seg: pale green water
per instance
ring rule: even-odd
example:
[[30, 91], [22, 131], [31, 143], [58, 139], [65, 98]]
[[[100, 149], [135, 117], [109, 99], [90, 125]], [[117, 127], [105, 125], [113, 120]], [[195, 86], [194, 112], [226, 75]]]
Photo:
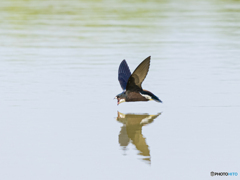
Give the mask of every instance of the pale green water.
[[[240, 104], [240, 1], [210, 1], [204, 0], [200, 2], [183, 0], [175, 1], [82, 1], [73, 0], [67, 1], [7, 0], [0, 2], [0, 108], [1, 115], [0, 126], [0, 179], [152, 179], [211, 179], [210, 172], [240, 172], [240, 144], [238, 140], [240, 136], [239, 128]], [[152, 57], [150, 70], [143, 84], [143, 88], [151, 91], [162, 100], [163, 105], [155, 102], [141, 103], [124, 103], [118, 106], [114, 96], [122, 91], [116, 77], [121, 60], [126, 59], [132, 72], [139, 63], [149, 55]], [[161, 112], [159, 116], [149, 122], [143, 121], [147, 114], [156, 115]], [[118, 112], [125, 113], [118, 117]]]

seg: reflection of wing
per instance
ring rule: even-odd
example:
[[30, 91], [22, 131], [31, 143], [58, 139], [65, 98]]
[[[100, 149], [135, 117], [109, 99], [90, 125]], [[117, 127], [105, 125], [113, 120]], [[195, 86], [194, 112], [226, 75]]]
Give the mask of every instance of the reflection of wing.
[[149, 147], [147, 144], [145, 139], [142, 134], [142, 126], [139, 126], [137, 127], [133, 125], [134, 126], [128, 126], [127, 128], [127, 132], [129, 137], [132, 141], [132, 142], [140, 152], [139, 154], [143, 156], [150, 156], [150, 152]]
[[126, 147], [128, 145], [130, 140], [127, 134], [126, 126], [124, 124], [124, 127], [123, 125], [119, 134], [119, 142], [120, 146]]
[[141, 85], [145, 78], [148, 72], [150, 64], [150, 60], [151, 56], [150, 56], [146, 58], [135, 70], [129, 78], [128, 82], [127, 83], [126, 90], [133, 91], [141, 91], [142, 89]]
[[118, 79], [121, 86], [123, 90], [125, 90], [127, 85], [128, 80], [131, 75], [131, 73], [126, 61], [124, 60], [123, 60], [120, 65], [118, 71]]

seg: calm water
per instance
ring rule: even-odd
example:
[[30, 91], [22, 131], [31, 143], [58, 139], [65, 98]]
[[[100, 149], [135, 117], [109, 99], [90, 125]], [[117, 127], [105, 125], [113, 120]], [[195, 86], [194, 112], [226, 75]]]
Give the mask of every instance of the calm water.
[[[0, 111], [1, 115], [0, 126], [0, 179], [30, 179], [182, 179], [211, 179], [210, 172], [240, 172], [240, 130], [240, 1], [204, 0], [200, 2], [184, 0], [176, 1], [140, 1], [136, 2], [120, 1], [68, 1], [6, 0], [0, 2]], [[132, 72], [139, 63], [149, 55], [152, 56], [150, 70], [143, 84], [143, 88], [151, 91], [162, 100], [163, 105], [155, 102], [141, 103], [124, 103], [118, 106], [114, 96], [122, 91], [116, 77], [121, 60], [126, 59]]]

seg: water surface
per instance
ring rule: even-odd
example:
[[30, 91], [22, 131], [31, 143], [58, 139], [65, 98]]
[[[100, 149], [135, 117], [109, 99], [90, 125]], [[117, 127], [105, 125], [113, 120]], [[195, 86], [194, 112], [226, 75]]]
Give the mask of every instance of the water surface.
[[[1, 148], [0, 153], [0, 179], [177, 179], [211, 179], [210, 172], [240, 172], [239, 138], [240, 96], [240, 30], [240, 1], [208, 1], [204, 0], [200, 2], [184, 0], [176, 1], [98, 1], [58, 1], [11, 0], [0, 2], [0, 110], [1, 114], [0, 137]], [[126, 59], [132, 72], [144, 58], [152, 56], [150, 70], [143, 84], [143, 88], [151, 91], [162, 100], [163, 104], [154, 102], [126, 103], [117, 106], [114, 96], [122, 91], [116, 77], [121, 60]], [[160, 115], [153, 119], [154, 115]]]

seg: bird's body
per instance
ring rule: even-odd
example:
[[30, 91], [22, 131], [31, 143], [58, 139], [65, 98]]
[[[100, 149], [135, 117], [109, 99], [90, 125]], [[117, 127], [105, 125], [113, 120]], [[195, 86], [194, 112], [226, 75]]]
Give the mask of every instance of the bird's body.
[[126, 102], [141, 101], [147, 101], [150, 99], [148, 99], [143, 96], [138, 92], [131, 92], [131, 91], [127, 93]]
[[131, 73], [126, 61], [124, 59], [121, 63], [119, 67], [118, 74], [118, 79], [123, 90], [123, 92], [119, 94], [115, 97], [118, 101], [118, 104], [124, 102], [145, 101], [154, 100], [158, 102], [162, 102], [159, 98], [149, 91], [145, 90], [143, 90], [141, 85], [145, 78], [148, 72], [150, 64], [150, 56], [144, 60], [135, 70], [131, 75]]

